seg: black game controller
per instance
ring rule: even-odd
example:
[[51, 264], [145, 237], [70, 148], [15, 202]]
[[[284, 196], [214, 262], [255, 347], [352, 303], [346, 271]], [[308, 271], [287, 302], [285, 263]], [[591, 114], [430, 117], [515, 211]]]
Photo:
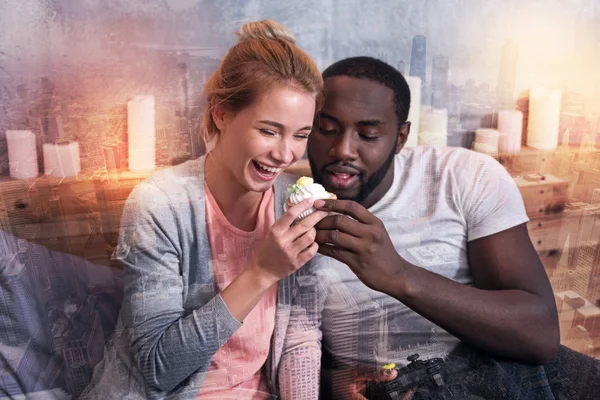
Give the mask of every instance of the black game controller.
[[417, 392], [421, 394], [421, 398], [428, 393], [445, 385], [445, 380], [447, 377], [447, 373], [444, 368], [444, 360], [441, 358], [434, 358], [426, 360], [419, 360], [419, 354], [413, 354], [406, 359], [411, 363], [402, 368], [395, 368], [398, 372], [397, 376], [394, 380], [386, 382], [371, 382], [367, 387], [365, 397], [370, 400], [399, 400], [402, 394], [417, 386]]

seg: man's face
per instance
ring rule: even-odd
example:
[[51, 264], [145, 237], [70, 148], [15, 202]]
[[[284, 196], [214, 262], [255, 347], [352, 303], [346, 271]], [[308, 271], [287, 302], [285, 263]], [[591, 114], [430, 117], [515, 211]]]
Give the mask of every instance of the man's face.
[[309, 137], [308, 156], [315, 181], [321, 183], [327, 190], [336, 194], [338, 198], [357, 201], [367, 208], [373, 205], [387, 192], [393, 180], [393, 170], [391, 166], [395, 155], [400, 151], [407, 138], [410, 124], [406, 122], [400, 129], [395, 111], [394, 94], [391, 89], [377, 82], [365, 79], [340, 76], [325, 79], [325, 104], [317, 119], [315, 130]]

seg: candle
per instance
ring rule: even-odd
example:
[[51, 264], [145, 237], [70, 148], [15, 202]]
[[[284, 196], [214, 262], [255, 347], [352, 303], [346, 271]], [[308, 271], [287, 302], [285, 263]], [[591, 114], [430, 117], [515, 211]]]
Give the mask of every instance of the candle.
[[476, 130], [475, 135], [475, 142], [477, 143], [486, 144], [497, 148], [499, 143], [499, 131], [495, 129], [481, 128]]
[[51, 143], [47, 143], [43, 145], [43, 149], [44, 169], [45, 175], [57, 178], [72, 177], [79, 175], [81, 170], [80, 165], [80, 160], [79, 143], [74, 141], [65, 141], [67, 142]]
[[473, 143], [473, 150], [495, 157], [498, 155], [499, 131], [494, 129], [481, 128], [476, 130], [475, 135], [475, 139]]
[[498, 149], [501, 154], [507, 154], [518, 153], [521, 147], [522, 133], [522, 125], [523, 115], [520, 111], [514, 110], [501, 110], [498, 114], [498, 130], [500, 133]]
[[10, 176], [17, 179], [31, 179], [38, 176], [38, 166], [36, 144], [36, 137], [33, 132], [24, 130], [8, 130], [6, 133], [8, 151], [9, 167]]
[[474, 142], [473, 145], [473, 149], [474, 151], [489, 155], [490, 156], [496, 158], [498, 154], [497, 147], [494, 146], [489, 144], [484, 143], [480, 143]]
[[137, 96], [132, 100], [128, 102], [128, 131], [129, 169], [134, 172], [147, 172], [155, 169], [155, 144], [156, 140], [155, 133], [155, 105], [154, 96]]
[[447, 137], [448, 115], [446, 109], [436, 109], [429, 106], [423, 106], [421, 110], [419, 133], [419, 145], [443, 146], [447, 146]]
[[418, 145], [420, 122], [421, 94], [421, 78], [410, 76], [406, 78], [410, 91], [411, 97], [411, 101], [408, 118], [411, 123], [410, 129], [410, 133], [404, 147], [414, 147]]
[[530, 92], [529, 114], [528, 118], [527, 145], [539, 149], [549, 150], [556, 149], [558, 145], [560, 115], [561, 101], [561, 91], [557, 89], [533, 88]]

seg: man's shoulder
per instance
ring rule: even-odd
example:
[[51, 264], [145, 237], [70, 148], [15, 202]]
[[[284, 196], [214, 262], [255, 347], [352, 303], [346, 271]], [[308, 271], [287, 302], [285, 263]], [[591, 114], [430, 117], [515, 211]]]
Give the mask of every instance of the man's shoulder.
[[496, 161], [493, 158], [485, 154], [461, 147], [422, 146], [410, 148], [404, 149], [399, 153], [400, 158], [413, 163], [437, 164], [445, 168], [451, 168], [471, 163], [483, 162], [487, 163]]
[[413, 148], [403, 149], [399, 155], [400, 160], [404, 165], [404, 167], [412, 167], [419, 166], [422, 171], [439, 176], [452, 175], [458, 175], [467, 176], [477, 174], [482, 172], [491, 173], [501, 172], [504, 168], [498, 161], [488, 155], [464, 148], [458, 147], [419, 146]]

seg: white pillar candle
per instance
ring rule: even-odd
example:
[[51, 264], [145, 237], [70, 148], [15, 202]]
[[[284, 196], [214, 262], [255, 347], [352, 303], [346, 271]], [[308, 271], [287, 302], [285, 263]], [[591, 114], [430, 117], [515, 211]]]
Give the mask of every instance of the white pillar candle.
[[500, 133], [498, 149], [501, 154], [511, 154], [520, 152], [522, 137], [522, 128], [523, 114], [517, 110], [501, 110], [498, 114], [498, 130]]
[[497, 157], [498, 155], [499, 131], [494, 129], [481, 128], [476, 130], [475, 135], [475, 139], [473, 143], [473, 150], [489, 155], [493, 157]]
[[155, 102], [153, 96], [137, 96], [128, 103], [128, 138], [129, 160], [129, 169], [134, 172], [147, 172], [152, 170], [156, 167], [155, 160], [156, 155], [155, 146], [156, 141], [155, 132]]
[[475, 143], [485, 144], [493, 147], [497, 149], [499, 142], [499, 131], [495, 129], [481, 128], [476, 130], [475, 135]]
[[74, 141], [66, 141], [68, 142], [54, 143], [47, 143], [43, 145], [44, 171], [45, 175], [58, 178], [71, 177], [79, 175], [81, 170], [80, 165], [80, 160], [79, 143]]
[[497, 147], [494, 146], [489, 144], [473, 142], [473, 147], [472, 149], [477, 152], [483, 153], [495, 158], [498, 156], [498, 152]]
[[38, 176], [38, 164], [36, 146], [36, 137], [33, 132], [24, 130], [8, 130], [6, 134], [10, 176], [17, 179], [31, 179]]
[[561, 91], [557, 89], [533, 88], [530, 93], [527, 139], [527, 145], [538, 149], [549, 150], [556, 149], [558, 145], [561, 101]]
[[427, 106], [421, 108], [419, 135], [419, 145], [442, 146], [447, 146], [447, 137], [448, 115], [446, 109], [437, 109]]
[[420, 125], [421, 92], [421, 79], [418, 77], [408, 76], [406, 79], [410, 90], [411, 98], [411, 102], [409, 110], [408, 121], [411, 121], [410, 132], [405, 147], [414, 147], [418, 145]]

